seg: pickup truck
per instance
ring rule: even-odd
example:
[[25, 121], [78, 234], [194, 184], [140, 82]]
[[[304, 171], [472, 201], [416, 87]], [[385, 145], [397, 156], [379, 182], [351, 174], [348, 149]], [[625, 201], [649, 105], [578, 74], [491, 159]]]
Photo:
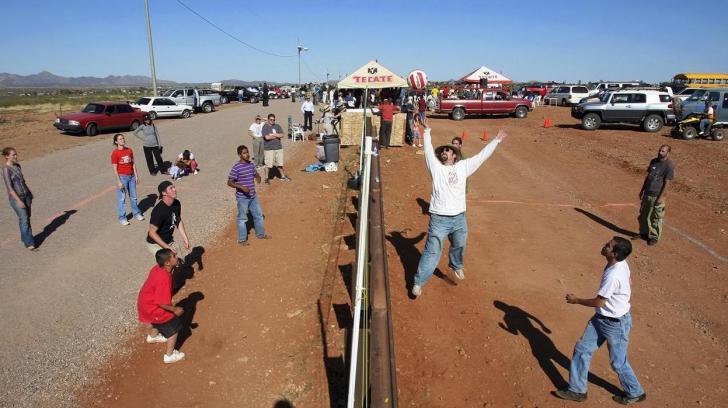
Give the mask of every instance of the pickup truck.
[[178, 104], [187, 105], [192, 106], [195, 110], [207, 113], [212, 112], [215, 106], [219, 106], [221, 103], [221, 96], [213, 91], [209, 90], [189, 88], [183, 89], [174, 89], [167, 92], [162, 96], [164, 96], [171, 99]]
[[504, 91], [484, 91], [479, 99], [439, 99], [435, 109], [435, 113], [446, 113], [454, 120], [462, 120], [467, 115], [488, 114], [486, 115], [503, 114], [510, 114], [517, 118], [523, 118], [527, 117], [529, 111], [533, 109], [533, 105], [531, 101], [519, 98], [513, 98]]

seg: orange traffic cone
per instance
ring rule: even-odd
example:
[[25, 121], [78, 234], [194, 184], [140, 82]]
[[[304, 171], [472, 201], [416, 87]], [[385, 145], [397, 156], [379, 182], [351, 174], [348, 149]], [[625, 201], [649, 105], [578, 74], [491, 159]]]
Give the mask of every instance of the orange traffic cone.
[[544, 128], [549, 128], [553, 125], [552, 124], [550, 117], [547, 116], [544, 122]]
[[488, 141], [489, 139], [489, 135], [487, 131], [488, 130], [484, 130], [482, 138], [483, 141]]
[[464, 141], [466, 141], [468, 136], [466, 130], [463, 130], [461, 138]]

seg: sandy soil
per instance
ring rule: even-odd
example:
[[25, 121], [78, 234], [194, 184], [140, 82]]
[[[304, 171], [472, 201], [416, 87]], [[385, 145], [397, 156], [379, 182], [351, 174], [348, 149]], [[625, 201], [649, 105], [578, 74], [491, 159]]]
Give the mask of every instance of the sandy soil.
[[[424, 244], [430, 187], [423, 159], [412, 147], [395, 148], [382, 153], [385, 214], [395, 336], [400, 406], [441, 407], [522, 406], [555, 407], [569, 405], [549, 394], [566, 382], [571, 351], [592, 312], [587, 308], [564, 303], [567, 291], [586, 298], [595, 295], [602, 267], [601, 245], [613, 235], [625, 236], [637, 230], [637, 196], [647, 164], [662, 143], [670, 143], [677, 176], [668, 197], [667, 219], [663, 240], [653, 248], [638, 240], [629, 261], [633, 272], [633, 328], [630, 341], [630, 361], [648, 394], [647, 407], [728, 406], [728, 326], [725, 316], [728, 293], [726, 288], [728, 184], [723, 178], [728, 170], [728, 143], [705, 140], [687, 141], [669, 139], [668, 128], [654, 135], [632, 126], [611, 126], [590, 133], [580, 130], [566, 108], [542, 108], [523, 120], [508, 118], [470, 118], [460, 123], [437, 117], [430, 120], [436, 145], [467, 131], [464, 151], [471, 156], [484, 144], [479, 139], [486, 129], [491, 137], [502, 127], [511, 135], [471, 179], [468, 206], [469, 237], [464, 281], [457, 283], [450, 278], [445, 258], [417, 301], [406, 293]], [[95, 375], [99, 382], [81, 397], [85, 406], [341, 406], [344, 393], [342, 349], [353, 247], [353, 209], [349, 194], [340, 192], [345, 173], [294, 174], [295, 192], [278, 183], [263, 193], [263, 204], [274, 241], [257, 243], [241, 250], [232, 239], [232, 224], [206, 254], [204, 270], [175, 297], [194, 312], [187, 320], [194, 323], [182, 348], [189, 356], [185, 362], [166, 367], [160, 362], [162, 346], [142, 344], [140, 331], [127, 344], [135, 349], [130, 358], [116, 360]], [[588, 406], [609, 405], [620, 384], [610, 368], [606, 350], [598, 350], [593, 361]], [[317, 305], [323, 287], [334, 298], [323, 327]], [[41, 143], [27, 142], [25, 155], [45, 154]], [[299, 168], [311, 159], [300, 154], [290, 160]], [[556, 125], [548, 130], [541, 125], [547, 113]], [[332, 258], [336, 274], [327, 275]]]

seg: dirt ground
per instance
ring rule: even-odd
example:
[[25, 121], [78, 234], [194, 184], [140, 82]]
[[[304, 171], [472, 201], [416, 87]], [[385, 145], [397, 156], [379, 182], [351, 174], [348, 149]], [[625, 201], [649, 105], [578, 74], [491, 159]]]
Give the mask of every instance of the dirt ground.
[[[728, 171], [728, 143], [705, 140], [682, 141], [669, 138], [667, 128], [653, 135], [629, 126], [606, 127], [592, 133], [581, 130], [566, 108], [541, 108], [522, 121], [510, 118], [469, 118], [458, 123], [441, 116], [430, 119], [435, 145], [467, 132], [464, 153], [474, 155], [484, 144], [479, 140], [485, 130], [492, 138], [501, 127], [511, 135], [469, 181], [468, 208], [469, 237], [465, 260], [466, 280], [456, 283], [450, 278], [445, 257], [419, 299], [410, 299], [407, 291], [424, 245], [430, 187], [423, 156], [407, 145], [381, 153], [400, 407], [557, 407], [569, 405], [549, 393], [565, 384], [572, 349], [592, 312], [589, 308], [564, 303], [565, 292], [592, 298], [598, 286], [604, 259], [599, 254], [602, 244], [614, 235], [626, 236], [637, 230], [638, 194], [647, 164], [664, 142], [672, 145], [677, 178], [670, 187], [664, 237], [654, 248], [636, 240], [630, 261], [633, 285], [630, 361], [648, 395], [647, 407], [728, 406], [728, 326], [725, 315], [728, 293], [725, 272], [728, 268], [728, 183], [723, 178]], [[230, 225], [196, 268], [195, 278], [174, 297], [188, 310], [187, 321], [192, 323], [182, 346], [189, 359], [167, 367], [161, 363], [162, 345], [143, 344], [140, 330], [125, 341], [134, 350], [130, 358], [116, 358], [94, 376], [98, 381], [81, 396], [84, 406], [200, 406], [302, 407], [341, 406], [345, 394], [341, 353], [353, 253], [353, 209], [350, 193], [341, 192], [346, 172], [310, 174], [292, 173], [294, 184], [277, 183], [261, 191], [268, 229], [275, 238], [240, 249], [232, 238], [234, 225]], [[619, 382], [610, 368], [606, 350], [598, 350], [592, 364], [588, 406], [612, 404], [611, 395], [619, 391]], [[2, 144], [15, 144], [24, 157], [39, 156], [65, 146], [47, 130], [34, 133], [35, 141], [16, 135], [2, 136]], [[323, 328], [318, 303], [323, 288], [334, 298]], [[292, 168], [300, 168], [312, 159], [301, 153], [291, 159]], [[542, 127], [546, 114], [555, 124], [550, 130]], [[326, 276], [327, 264], [335, 264], [335, 276]], [[8, 114], [3, 112], [3, 126], [9, 126]], [[350, 158], [353, 149], [342, 150]]]

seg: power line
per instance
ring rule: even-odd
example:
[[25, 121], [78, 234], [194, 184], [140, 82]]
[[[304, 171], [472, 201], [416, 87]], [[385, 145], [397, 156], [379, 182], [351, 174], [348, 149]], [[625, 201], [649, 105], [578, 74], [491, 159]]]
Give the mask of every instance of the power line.
[[198, 17], [222, 33], [245, 46], [264, 54], [277, 57], [286, 58], [292, 58], [297, 56], [295, 55], [283, 55], [270, 52], [264, 50], [245, 42], [224, 30], [188, 6], [180, 0], [176, 0], [179, 4]]
[[311, 74], [317, 79], [323, 81], [323, 80], [322, 76], [314, 72], [307, 64], [305, 59], [302, 59], [302, 61], [304, 65]]

